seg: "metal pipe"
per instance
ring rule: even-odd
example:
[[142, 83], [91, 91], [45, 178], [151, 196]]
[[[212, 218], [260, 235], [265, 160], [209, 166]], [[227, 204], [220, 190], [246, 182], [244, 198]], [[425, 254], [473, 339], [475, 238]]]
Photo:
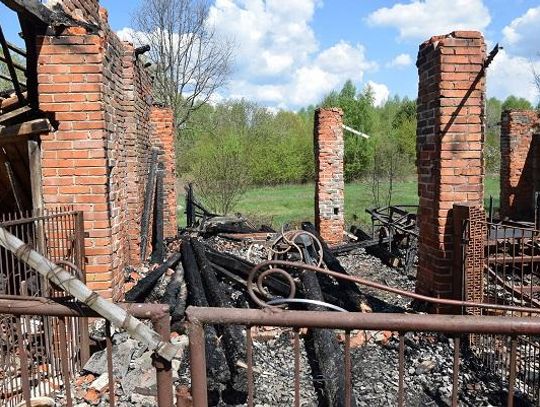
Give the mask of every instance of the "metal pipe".
[[522, 312], [536, 314], [540, 313], [540, 309], [527, 307], [513, 306], [498, 304], [490, 304], [448, 299], [435, 298], [399, 289], [358, 277], [352, 276], [313, 266], [302, 263], [278, 260], [273, 260], [260, 263], [251, 270], [247, 283], [248, 292], [255, 303], [262, 307], [268, 307], [267, 303], [260, 300], [255, 294], [253, 288], [256, 284], [255, 280], [258, 273], [265, 268], [271, 269], [273, 273], [278, 273], [282, 274], [287, 272], [278, 268], [279, 267], [300, 269], [325, 274], [333, 277], [339, 280], [345, 280], [376, 289], [404, 296], [421, 301], [436, 304], [460, 307], [476, 307], [484, 309], [494, 309], [507, 311]]
[[[60, 303], [56, 301], [57, 299], [38, 297], [36, 300], [27, 300], [21, 301], [0, 299], [0, 314], [9, 314], [17, 316], [28, 315], [52, 316], [61, 317], [99, 317], [101, 316], [84, 304], [73, 302]], [[156, 304], [149, 304], [117, 303], [117, 305], [136, 318], [147, 319], [160, 318], [163, 314], [168, 315], [169, 311], [168, 305]]]
[[193, 404], [194, 407], [208, 407], [207, 396], [206, 360], [205, 353], [205, 338], [203, 325], [196, 322], [192, 322], [189, 327], [190, 364], [191, 368], [191, 381]]
[[211, 324], [264, 326], [337, 329], [352, 330], [356, 329], [375, 330], [385, 330], [405, 332], [410, 331], [420, 332], [465, 333], [515, 335], [540, 335], [540, 319], [530, 318], [495, 316], [449, 315], [382, 313], [344, 313], [309, 311], [288, 311], [277, 309], [273, 313], [266, 310], [247, 309], [213, 308], [194, 307], [190, 306], [186, 312], [189, 321], [193, 324]]
[[[159, 407], [173, 407], [173, 385], [172, 366], [171, 362], [163, 358], [156, 354], [154, 354], [152, 364], [156, 370], [157, 386], [157, 402]], [[152, 318], [153, 326], [155, 330], [165, 340], [169, 340], [171, 332], [170, 327], [170, 317], [169, 313], [162, 313], [156, 318]]]

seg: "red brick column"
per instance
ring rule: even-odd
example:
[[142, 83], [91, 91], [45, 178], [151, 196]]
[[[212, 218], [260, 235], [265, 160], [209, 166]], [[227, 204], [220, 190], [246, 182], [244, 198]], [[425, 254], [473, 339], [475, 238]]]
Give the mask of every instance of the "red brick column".
[[108, 173], [106, 155], [106, 133], [105, 112], [103, 104], [103, 59], [104, 55], [103, 38], [97, 35], [89, 35], [84, 28], [74, 27], [66, 30], [59, 36], [38, 37], [38, 72], [40, 108], [58, 125], [58, 131], [42, 136], [43, 197], [46, 208], [69, 204], [74, 205], [76, 209], [84, 211], [85, 227], [87, 234], [85, 241], [87, 283], [89, 287], [108, 297], [112, 296], [111, 282], [113, 278], [111, 266], [113, 253], [111, 235], [111, 225], [108, 207]]
[[483, 65], [485, 58], [485, 44], [480, 32], [458, 31], [450, 34], [431, 38], [420, 46], [417, 63], [419, 74], [417, 141], [417, 160], [420, 204], [418, 213], [419, 239], [419, 261], [417, 277], [417, 291], [424, 294], [449, 298], [454, 294], [452, 270], [453, 242], [452, 206], [456, 203], [469, 203], [482, 205], [484, 189], [483, 145], [484, 137], [483, 119], [484, 115], [484, 84]]
[[151, 113], [151, 117], [154, 145], [160, 148], [162, 153], [159, 159], [164, 165], [165, 173], [163, 182], [164, 188], [164, 238], [176, 236], [178, 230], [177, 226], [176, 211], [177, 207], [176, 184], [175, 134], [174, 125], [174, 118], [172, 109], [165, 107], [153, 106]]
[[316, 226], [322, 238], [331, 244], [342, 243], [345, 225], [344, 216], [344, 172], [343, 167], [344, 145], [342, 123], [343, 112], [336, 108], [321, 108], [316, 110], [315, 115], [314, 138], [314, 146], [316, 165], [315, 217]]
[[502, 113], [501, 122], [501, 134], [500, 145], [501, 157], [500, 180], [500, 216], [518, 220], [532, 220], [534, 216], [534, 210], [535, 206], [534, 197], [540, 178], [537, 174], [539, 168], [539, 150], [535, 135], [539, 133], [540, 118], [538, 112], [526, 110], [507, 110]]

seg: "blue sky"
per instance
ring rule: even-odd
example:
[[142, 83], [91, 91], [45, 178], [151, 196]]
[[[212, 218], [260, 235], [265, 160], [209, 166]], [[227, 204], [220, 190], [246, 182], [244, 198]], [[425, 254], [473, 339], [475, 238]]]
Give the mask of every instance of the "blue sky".
[[[503, 98], [512, 93], [536, 102], [538, 98], [532, 82], [532, 64], [540, 71], [540, 0], [403, 0], [399, 1], [357, 0], [214, 0], [210, 18], [220, 34], [235, 41], [236, 66], [228, 86], [220, 91], [218, 98], [248, 98], [272, 107], [296, 109], [304, 105], [315, 103], [332, 88], [340, 88], [346, 79], [351, 78], [361, 90], [368, 82], [376, 92], [378, 102], [393, 94], [415, 98], [417, 89], [417, 75], [415, 63], [418, 44], [434, 35], [443, 34], [456, 29], [477, 29], [483, 32], [490, 48], [498, 41], [506, 48], [497, 57], [488, 72], [488, 95]], [[108, 9], [111, 27], [128, 39], [132, 27], [131, 18], [141, 0], [102, 0], [101, 4]], [[13, 19], [1, 9], [0, 20], [8, 35], [12, 34], [15, 26]]]

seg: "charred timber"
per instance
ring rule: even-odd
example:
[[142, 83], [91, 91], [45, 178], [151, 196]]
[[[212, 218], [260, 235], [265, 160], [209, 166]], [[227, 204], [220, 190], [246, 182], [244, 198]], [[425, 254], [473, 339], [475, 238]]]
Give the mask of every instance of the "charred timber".
[[159, 280], [168, 269], [174, 267], [179, 262], [181, 257], [180, 253], [174, 253], [162, 264], [137, 283], [131, 290], [126, 293], [125, 297], [126, 301], [139, 303], [144, 301], [153, 290]]
[[[325, 241], [321, 237], [312, 223], [308, 222], [302, 222], [302, 229], [314, 235], [320, 241], [323, 251], [323, 261], [330, 270], [337, 272], [341, 274], [348, 275], [346, 271], [342, 266], [336, 256], [332, 252]], [[342, 298], [343, 298], [347, 309], [354, 311], [358, 311], [364, 299], [357, 286], [353, 282], [337, 279], [337, 283], [340, 289], [343, 294]], [[324, 283], [324, 279], [321, 279], [325, 285], [329, 283]]]
[[175, 272], [166, 288], [164, 295], [161, 302], [168, 305], [171, 318], [171, 330], [178, 333], [182, 333], [182, 321], [184, 318], [187, 302], [187, 290], [184, 277], [184, 271], [181, 263], [179, 263], [176, 268]]
[[[244, 399], [247, 382], [246, 370], [239, 366], [246, 363], [245, 338], [239, 325], [225, 325], [218, 328], [221, 332], [231, 375], [233, 390], [238, 393], [244, 393]], [[194, 239], [191, 239], [192, 247], [196, 257], [209, 303], [211, 307], [228, 308], [234, 308], [231, 298], [224, 292], [206, 255], [203, 244]]]
[[[334, 331], [329, 329], [312, 329], [310, 332], [314, 352], [316, 356], [318, 367], [323, 378], [324, 394], [328, 406], [333, 407], [339, 407], [347, 405], [345, 401], [345, 397], [344, 362], [343, 353], [337, 341]], [[307, 271], [302, 274], [302, 280], [305, 294], [308, 299], [319, 301], [325, 301], [316, 274]], [[308, 311], [325, 311], [322, 307], [313, 305], [308, 305]], [[351, 398], [351, 406], [355, 406], [354, 398]]]
[[[223, 349], [219, 346], [220, 342], [214, 326], [210, 325], [206, 325], [204, 329], [205, 335], [205, 351], [207, 364], [208, 388], [210, 392], [209, 399], [213, 399], [215, 395], [220, 389], [222, 384], [226, 384], [230, 382], [231, 376], [227, 361]], [[204, 289], [199, 268], [196, 259], [192, 246], [186, 237], [182, 242], [181, 255], [182, 253], [182, 260], [188, 292], [188, 300], [189, 304], [201, 307], [210, 307], [208, 302]]]

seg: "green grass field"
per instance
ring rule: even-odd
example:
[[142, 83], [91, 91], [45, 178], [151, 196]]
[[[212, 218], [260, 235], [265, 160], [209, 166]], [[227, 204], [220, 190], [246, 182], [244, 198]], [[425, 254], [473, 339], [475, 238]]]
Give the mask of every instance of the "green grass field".
[[[308, 220], [313, 220], [314, 212], [314, 184], [304, 184], [302, 185], [289, 185], [255, 188], [246, 192], [235, 209], [235, 212], [239, 212], [251, 219], [256, 223], [263, 223], [278, 227], [284, 223], [293, 223]], [[365, 209], [374, 206], [370, 182], [347, 184], [345, 190], [345, 211], [347, 223], [362, 224], [368, 224], [370, 219]], [[392, 204], [418, 204], [416, 180], [396, 182], [392, 198]], [[498, 208], [499, 186], [499, 177], [488, 177], [486, 181], [485, 196], [485, 204], [487, 208], [490, 194], [494, 197], [494, 206]], [[181, 225], [185, 225], [184, 204], [184, 196], [179, 196], [178, 216]]]

